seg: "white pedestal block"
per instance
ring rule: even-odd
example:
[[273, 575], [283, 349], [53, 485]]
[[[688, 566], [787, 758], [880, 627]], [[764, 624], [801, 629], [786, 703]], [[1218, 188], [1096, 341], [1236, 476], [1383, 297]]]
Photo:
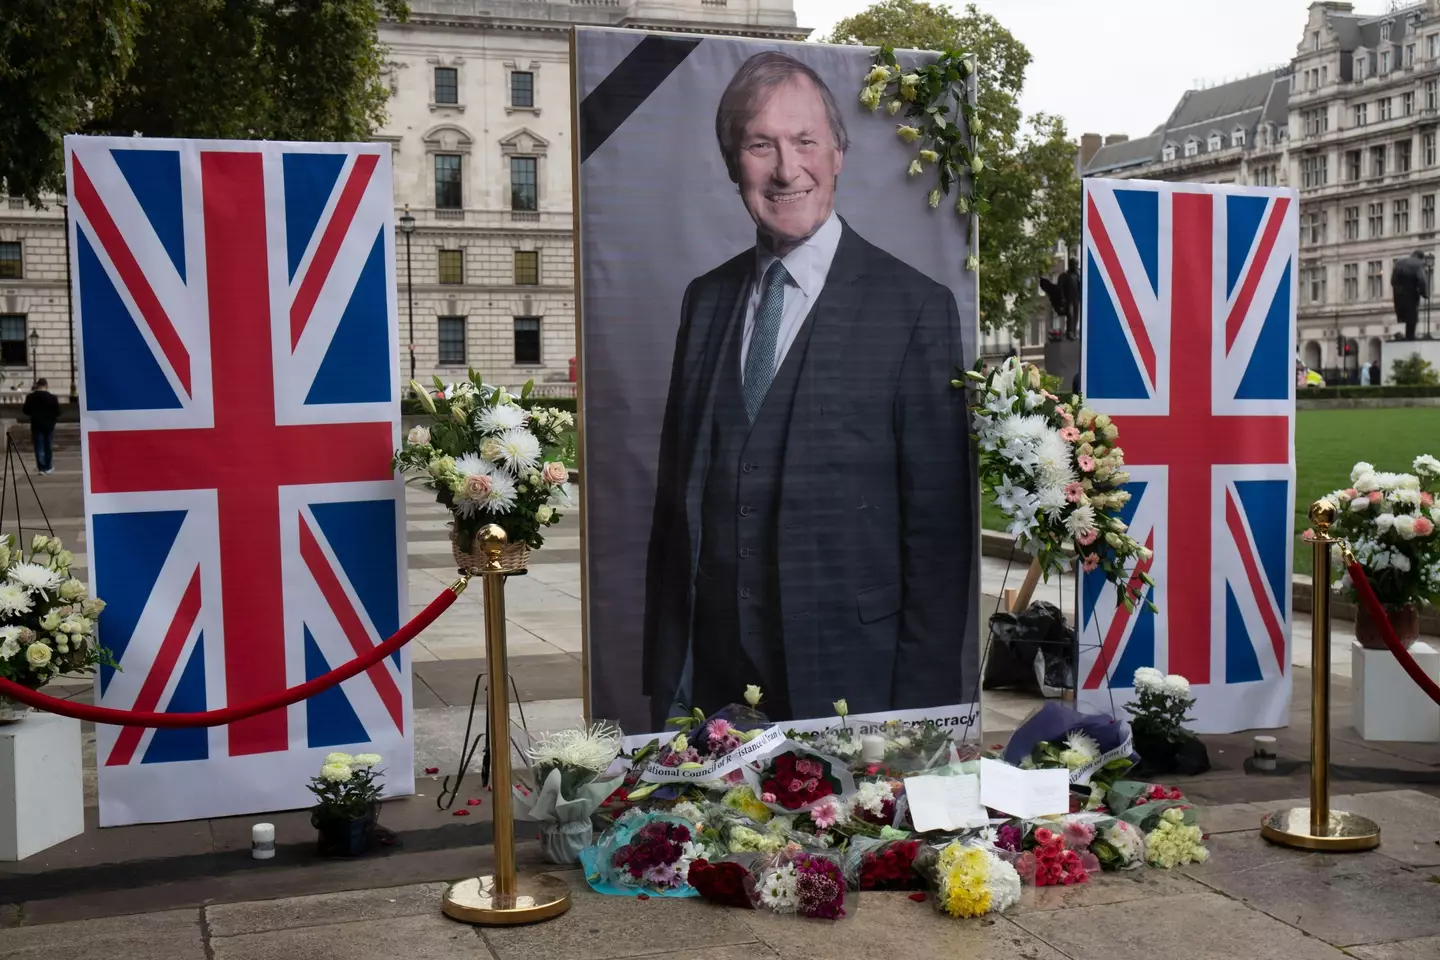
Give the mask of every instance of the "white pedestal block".
[[84, 796], [80, 721], [45, 713], [33, 713], [19, 723], [0, 726], [0, 861], [19, 861], [84, 832]]
[[[1398, 341], [1386, 340], [1382, 342], [1381, 353], [1381, 366], [1383, 374], [1383, 381], [1378, 381], [1386, 385], [1393, 385], [1393, 365], [1395, 361], [1407, 359], [1413, 354], [1418, 354], [1424, 359], [1430, 362], [1436, 369], [1440, 369], [1440, 339], [1432, 340], [1419, 339], [1414, 341]], [[1424, 309], [1422, 304], [1417, 336], [1424, 337]]]
[[[1367, 649], [1352, 640], [1352, 724], [1365, 741], [1440, 742], [1440, 705], [1433, 702], [1416, 684], [1388, 650]], [[1417, 642], [1410, 649], [1411, 655], [1428, 676], [1440, 680], [1440, 652], [1423, 642]]]

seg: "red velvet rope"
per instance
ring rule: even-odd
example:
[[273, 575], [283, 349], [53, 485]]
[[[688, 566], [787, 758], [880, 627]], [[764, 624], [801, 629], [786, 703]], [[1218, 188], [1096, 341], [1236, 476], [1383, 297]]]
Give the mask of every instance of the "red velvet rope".
[[381, 662], [424, 630], [458, 599], [458, 591], [448, 587], [416, 616], [388, 639], [363, 655], [308, 682], [278, 692], [271, 696], [234, 707], [195, 713], [166, 713], [129, 711], [86, 704], [56, 698], [0, 677], [0, 694], [44, 711], [77, 719], [118, 726], [152, 728], [207, 727], [223, 725], [291, 705], [351, 678]]
[[1440, 704], [1440, 686], [1424, 672], [1398, 638], [1381, 603], [1369, 583], [1363, 568], [1358, 562], [1351, 562], [1347, 568], [1361, 601], [1378, 627], [1382, 639], [1405, 671], [1433, 701]]

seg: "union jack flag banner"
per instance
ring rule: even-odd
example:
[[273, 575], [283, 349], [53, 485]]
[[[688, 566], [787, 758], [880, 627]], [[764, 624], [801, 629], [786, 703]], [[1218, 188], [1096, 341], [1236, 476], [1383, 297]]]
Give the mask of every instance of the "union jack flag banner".
[[[67, 137], [66, 153], [89, 557], [94, 593], [108, 602], [99, 637], [121, 665], [97, 676], [96, 701], [111, 708], [172, 712], [204, 711], [251, 702], [325, 673], [393, 634], [407, 610], [402, 488], [389, 463], [400, 436], [390, 146]], [[404, 649], [367, 672], [307, 701], [223, 727], [152, 730], [99, 726], [97, 744], [101, 825], [178, 820], [304, 807], [314, 802], [305, 786], [329, 751], [380, 753], [389, 795], [413, 792], [410, 661]]]
[[1287, 725], [1290, 694], [1291, 577], [1293, 563], [1295, 331], [1297, 289], [1298, 201], [1294, 190], [1181, 183], [1088, 180], [1084, 182], [1082, 386], [1094, 409], [1114, 417], [1130, 474], [1132, 498], [1123, 515], [1137, 539], [1155, 551], [1147, 566], [1156, 583], [1146, 594], [1160, 610], [1126, 612], [1098, 571], [1082, 575], [1079, 701], [1108, 712], [1132, 699], [1134, 670], [1147, 666], [1188, 678], [1196, 701], [1194, 730], [1208, 734]]

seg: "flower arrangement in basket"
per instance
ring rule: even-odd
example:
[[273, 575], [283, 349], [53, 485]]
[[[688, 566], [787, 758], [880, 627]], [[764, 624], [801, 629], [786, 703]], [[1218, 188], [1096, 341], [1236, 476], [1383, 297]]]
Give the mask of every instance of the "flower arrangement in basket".
[[[1434, 499], [1440, 484], [1440, 460], [1424, 454], [1413, 461], [1414, 475], [1378, 471], [1368, 462], [1357, 463], [1351, 471], [1351, 486], [1323, 497], [1334, 507], [1337, 515], [1330, 534], [1348, 541], [1372, 588], [1384, 606], [1398, 637], [1407, 645], [1419, 637], [1419, 607], [1440, 601], [1440, 537], [1435, 533], [1440, 514]], [[1384, 648], [1377, 626], [1372, 623], [1364, 605], [1359, 605], [1356, 623], [1357, 638], [1365, 647]], [[1336, 585], [1339, 590], [1359, 602], [1348, 571]], [[1314, 535], [1306, 530], [1307, 539]]]
[[412, 380], [411, 388], [433, 421], [429, 427], [418, 426], [411, 430], [394, 456], [395, 469], [412, 472], [453, 515], [452, 539], [457, 564], [470, 571], [485, 567], [475, 538], [483, 526], [495, 523], [505, 531], [508, 540], [500, 561], [507, 571], [527, 567], [529, 551], [543, 546], [543, 531], [558, 522], [569, 505], [568, 469], [560, 459], [546, 459], [563, 445], [566, 430], [575, 423], [570, 413], [546, 407], [522, 405], [534, 387], [529, 381], [517, 398], [501, 387], [486, 385], [472, 369], [467, 379], [448, 385], [436, 378], [437, 396]]
[[[105, 605], [101, 599], [89, 597], [85, 583], [69, 576], [73, 556], [58, 538], [38, 534], [32, 539], [28, 558], [16, 545], [14, 536], [0, 536], [0, 677], [36, 690], [57, 676], [116, 664], [110, 652], [96, 642], [96, 622]], [[29, 711], [0, 696], [0, 723], [22, 719]]]
[[1117, 599], [1128, 611], [1144, 596], [1144, 586], [1154, 585], [1143, 565], [1152, 552], [1129, 535], [1119, 513], [1130, 500], [1122, 450], [1118, 445], [1118, 429], [1108, 416], [1093, 412], [1078, 394], [1065, 401], [1048, 389], [1039, 368], [1010, 357], [987, 375], [973, 370], [951, 384], [970, 388], [972, 415], [984, 489], [1010, 521], [1008, 530], [1034, 559], [1016, 610], [1024, 610], [1038, 578], [1069, 568], [1065, 549], [1072, 546], [1086, 572], [1099, 570], [1117, 590]]

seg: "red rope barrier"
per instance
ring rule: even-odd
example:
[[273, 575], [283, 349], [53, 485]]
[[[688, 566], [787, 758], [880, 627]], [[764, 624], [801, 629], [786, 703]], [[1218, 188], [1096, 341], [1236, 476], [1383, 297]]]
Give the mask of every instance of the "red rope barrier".
[[456, 601], [466, 581], [462, 580], [445, 590], [421, 612], [388, 639], [363, 655], [312, 680], [262, 699], [234, 707], [195, 713], [163, 713], [130, 711], [78, 703], [53, 697], [0, 677], [0, 694], [44, 711], [77, 719], [118, 726], [152, 728], [207, 727], [223, 725], [291, 705], [358, 675], [393, 654], [425, 629]]
[[1378, 627], [1382, 639], [1405, 671], [1433, 701], [1440, 704], [1440, 686], [1422, 670], [1398, 638], [1381, 603], [1369, 583], [1363, 568], [1357, 561], [1346, 566], [1361, 601]]

